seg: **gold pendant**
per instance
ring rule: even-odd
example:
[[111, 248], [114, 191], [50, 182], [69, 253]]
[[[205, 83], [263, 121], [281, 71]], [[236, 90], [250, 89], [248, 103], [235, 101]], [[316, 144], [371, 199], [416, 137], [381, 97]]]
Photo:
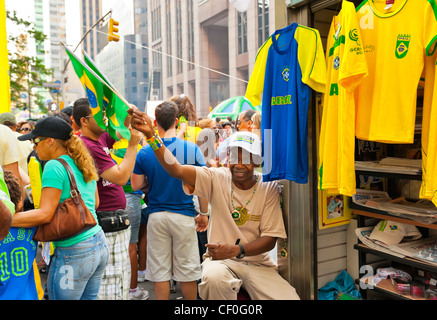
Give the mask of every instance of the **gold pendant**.
[[249, 220], [250, 216], [248, 213], [246, 208], [242, 209], [241, 208], [237, 208], [231, 212], [232, 217], [238, 227], [243, 225]]

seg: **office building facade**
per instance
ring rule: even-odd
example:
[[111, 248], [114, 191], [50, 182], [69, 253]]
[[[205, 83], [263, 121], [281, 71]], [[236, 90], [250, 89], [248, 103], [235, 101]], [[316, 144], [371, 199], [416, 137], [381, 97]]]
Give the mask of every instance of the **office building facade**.
[[196, 111], [199, 117], [206, 117], [210, 109], [229, 97], [244, 95], [249, 77], [255, 61], [257, 51], [262, 44], [274, 30], [275, 2], [270, 0], [257, 0], [251, 1], [246, 11], [240, 12], [227, 1], [219, 0], [148, 0], [149, 44], [151, 49], [149, 74], [159, 72], [160, 76], [160, 89], [152, 89], [152, 95], [159, 99], [166, 99], [172, 96], [184, 93], [190, 97], [196, 107]]

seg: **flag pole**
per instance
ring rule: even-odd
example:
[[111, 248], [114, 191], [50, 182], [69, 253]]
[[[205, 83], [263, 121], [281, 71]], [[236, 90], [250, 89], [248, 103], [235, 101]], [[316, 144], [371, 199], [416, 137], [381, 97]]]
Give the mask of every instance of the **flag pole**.
[[62, 46], [66, 49], [69, 54], [70, 54], [79, 61], [84, 68], [88, 71], [101, 82], [107, 85], [110, 90], [116, 95], [129, 107], [130, 105], [122, 95], [115, 89], [111, 86], [104, 80], [99, 76], [90, 68], [79, 59], [72, 51], [67, 48], [63, 42], [60, 42]]
[[[101, 71], [102, 76], [104, 76], [104, 79], [101, 79], [106, 83], [108, 87], [110, 87], [117, 92], [118, 97], [119, 96], [121, 95], [115, 87], [103, 73]], [[85, 50], [82, 49], [82, 52], [85, 57], [97, 68], [95, 69], [98, 69], [96, 65], [89, 55], [87, 54]]]

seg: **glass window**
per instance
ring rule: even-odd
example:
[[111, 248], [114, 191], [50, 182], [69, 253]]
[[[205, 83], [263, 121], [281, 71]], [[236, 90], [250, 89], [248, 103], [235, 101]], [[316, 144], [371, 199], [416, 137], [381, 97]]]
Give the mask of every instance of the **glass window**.
[[241, 54], [247, 52], [247, 12], [238, 12], [238, 54]]

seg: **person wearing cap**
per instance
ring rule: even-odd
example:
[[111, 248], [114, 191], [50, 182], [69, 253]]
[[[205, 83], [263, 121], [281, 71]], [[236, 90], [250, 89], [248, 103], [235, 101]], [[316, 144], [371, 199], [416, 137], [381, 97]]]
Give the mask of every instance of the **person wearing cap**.
[[[97, 221], [95, 209], [98, 205], [99, 201], [96, 185], [98, 177], [92, 158], [82, 141], [76, 136], [72, 134], [72, 128], [66, 121], [54, 116], [49, 116], [38, 121], [32, 131], [19, 137], [20, 141], [32, 140], [36, 151], [40, 159], [48, 161], [45, 165], [42, 177], [42, 188], [39, 208], [30, 211], [15, 213], [12, 222], [12, 227], [33, 228], [50, 222], [59, 204], [71, 197], [70, 181], [67, 171], [61, 163], [55, 160], [59, 158], [65, 160], [71, 168], [84, 203]], [[50, 300], [95, 300], [99, 291], [101, 281], [108, 259], [107, 240], [99, 224], [90, 229], [66, 239], [54, 241], [55, 250], [51, 258], [47, 282], [48, 295]], [[68, 281], [64, 282], [68, 271]]]
[[[88, 98], [82, 98], [75, 101], [73, 107], [73, 116], [74, 120], [81, 130], [81, 138], [94, 160], [99, 176], [97, 187], [100, 200], [100, 204], [96, 210], [97, 216], [108, 215], [118, 216], [119, 212], [126, 210], [126, 197], [122, 186], [126, 185], [133, 171], [137, 152], [137, 148], [142, 135], [135, 130], [131, 130], [131, 136], [123, 159], [119, 165], [112, 159], [110, 151], [116, 141], [103, 129], [97, 123], [93, 116]], [[129, 250], [131, 231], [130, 227], [120, 230], [104, 230], [110, 249], [110, 259], [102, 280], [98, 300], [129, 300], [129, 291], [131, 279], [131, 272]], [[127, 117], [124, 125], [129, 128], [130, 117]]]
[[202, 267], [202, 281], [199, 285], [199, 294], [202, 299], [235, 300], [240, 289], [244, 288], [252, 299], [299, 299], [295, 289], [279, 275], [276, 265], [269, 255], [269, 251], [273, 249], [278, 238], [286, 238], [286, 234], [280, 204], [279, 185], [275, 182], [263, 182], [261, 175], [253, 170], [261, 163], [261, 142], [257, 135], [249, 132], [237, 132], [231, 138], [228, 149], [230, 160], [229, 168], [212, 168], [181, 165], [154, 132], [150, 118], [138, 110], [131, 109], [127, 111], [132, 115], [132, 127], [144, 133], [148, 142], [154, 145], [154, 153], [160, 163], [170, 176], [181, 179], [185, 193], [207, 199], [211, 205], [210, 218], [208, 224], [208, 240], [207, 249]]

